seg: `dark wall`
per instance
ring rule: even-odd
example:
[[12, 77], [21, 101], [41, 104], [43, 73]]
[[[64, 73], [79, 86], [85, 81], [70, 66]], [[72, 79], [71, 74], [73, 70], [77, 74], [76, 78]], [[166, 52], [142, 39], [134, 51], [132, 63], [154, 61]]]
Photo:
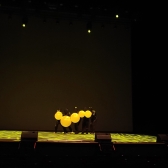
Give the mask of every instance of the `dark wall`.
[[46, 23], [43, 23], [42, 18], [30, 17], [26, 28], [21, 27], [21, 16], [14, 16], [10, 19], [5, 15], [0, 15], [0, 74], [1, 78], [0, 85], [0, 129], [29, 130], [54, 130], [54, 126], [55, 122], [54, 115], [58, 108], [68, 108], [72, 113], [74, 105], [81, 109], [91, 106], [97, 111], [98, 117], [97, 130], [102, 131], [125, 132], [130, 132], [133, 130], [132, 117], [132, 93], [131, 58], [131, 29], [130, 25], [120, 24], [115, 29], [113, 23], [107, 24], [102, 28], [100, 23], [93, 23], [93, 33], [88, 34], [86, 30], [86, 21], [75, 21], [70, 26], [68, 20], [63, 20], [57, 25], [53, 19], [48, 19]]
[[167, 111], [165, 95], [166, 86], [165, 84], [167, 71], [164, 69], [167, 67], [167, 63], [165, 53], [166, 53], [165, 49], [166, 49], [165, 45], [163, 42], [163, 38], [165, 38], [165, 25], [162, 17], [161, 20], [159, 14], [159, 10], [154, 10], [157, 8], [149, 8], [144, 10], [143, 14], [132, 26], [132, 50], [132, 57], [133, 81], [132, 79], [133, 87], [133, 115], [134, 121], [133, 123], [135, 132], [148, 133], [168, 133], [167, 118]]

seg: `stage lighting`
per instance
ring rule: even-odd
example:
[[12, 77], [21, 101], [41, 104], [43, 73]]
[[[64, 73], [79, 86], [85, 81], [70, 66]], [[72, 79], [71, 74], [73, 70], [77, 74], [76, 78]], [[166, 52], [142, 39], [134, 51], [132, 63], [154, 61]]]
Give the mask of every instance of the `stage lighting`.
[[90, 33], [91, 33], [92, 28], [92, 24], [93, 23], [89, 22], [87, 24], [87, 32]]
[[38, 131], [22, 131], [21, 136], [21, 141], [37, 141], [38, 139]]
[[22, 27], [26, 27], [26, 26], [28, 22], [28, 18], [27, 17], [23, 17], [22, 20]]
[[168, 144], [168, 134], [158, 134], [157, 137], [156, 142], [159, 143], [164, 143]]
[[115, 151], [115, 147], [112, 141], [111, 134], [109, 133], [95, 133], [95, 142], [98, 142], [99, 144], [99, 148], [101, 152], [106, 153], [110, 153], [114, 151]]
[[107, 143], [107, 142], [110, 143], [112, 142], [111, 134], [109, 133], [95, 133], [95, 142], [99, 142], [100, 143], [104, 142]]
[[117, 18], [119, 18], [119, 15], [117, 14], [114, 16]]

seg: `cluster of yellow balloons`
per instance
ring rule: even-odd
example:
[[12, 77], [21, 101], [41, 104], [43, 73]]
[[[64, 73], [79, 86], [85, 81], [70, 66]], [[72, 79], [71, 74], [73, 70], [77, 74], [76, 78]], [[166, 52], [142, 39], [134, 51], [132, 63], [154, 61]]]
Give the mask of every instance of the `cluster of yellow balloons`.
[[85, 118], [90, 118], [92, 114], [91, 111], [87, 110], [87, 111], [80, 110], [82, 111], [80, 111], [77, 113], [75, 112], [70, 115], [72, 116], [67, 116], [66, 114], [65, 117], [61, 111], [57, 111], [54, 116], [56, 120], [60, 120], [61, 125], [64, 127], [68, 127], [72, 124], [70, 123], [75, 123], [79, 122], [80, 118], [87, 117]]

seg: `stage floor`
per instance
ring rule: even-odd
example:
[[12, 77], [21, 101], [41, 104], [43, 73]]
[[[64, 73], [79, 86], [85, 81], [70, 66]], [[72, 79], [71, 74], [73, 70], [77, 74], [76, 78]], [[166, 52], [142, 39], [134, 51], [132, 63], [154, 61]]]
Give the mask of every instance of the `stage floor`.
[[[38, 131], [38, 141], [47, 142], [49, 141], [54, 142], [72, 142], [70, 141], [77, 142], [94, 142], [95, 138], [95, 134], [84, 134], [78, 133], [80, 134], [69, 133], [65, 134], [61, 132], [56, 133], [52, 132], [48, 132]], [[111, 134], [112, 142], [115, 143], [156, 143], [156, 136], [139, 134], [135, 134], [119, 133], [109, 133]], [[0, 130], [0, 141], [20, 141], [22, 131], [16, 131]]]

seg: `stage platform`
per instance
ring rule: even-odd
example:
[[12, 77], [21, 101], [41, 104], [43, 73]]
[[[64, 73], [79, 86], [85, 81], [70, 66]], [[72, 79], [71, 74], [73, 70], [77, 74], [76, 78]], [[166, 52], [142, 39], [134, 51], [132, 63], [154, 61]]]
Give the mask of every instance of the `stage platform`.
[[[77, 134], [73, 133], [69, 133], [65, 134], [61, 132], [56, 133], [52, 132], [50, 132], [38, 131], [38, 137], [37, 141], [40, 142], [91, 142], [91, 143], [95, 141], [95, 134], [89, 134], [91, 133], [85, 134], [80, 134], [82, 133]], [[156, 141], [157, 137], [152, 135], [138, 134], [117, 133], [116, 133], [110, 133], [111, 137], [113, 143], [156, 143]], [[0, 141], [20, 141], [21, 139], [21, 135], [22, 131], [17, 131], [1, 130], [0, 133]]]
[[1, 130], [0, 133], [0, 167], [68, 167], [89, 167], [102, 166], [123, 167], [127, 166], [131, 167], [163, 167], [168, 164], [168, 145], [164, 143], [157, 143], [157, 136], [138, 134], [114, 133], [110, 133], [111, 137], [111, 142], [103, 143], [95, 141], [95, 134], [80, 134], [69, 133], [65, 134], [61, 132], [56, 133], [52, 132], [48, 132], [38, 131], [38, 136], [37, 141], [23, 141], [21, 138], [22, 131], [15, 131]]

